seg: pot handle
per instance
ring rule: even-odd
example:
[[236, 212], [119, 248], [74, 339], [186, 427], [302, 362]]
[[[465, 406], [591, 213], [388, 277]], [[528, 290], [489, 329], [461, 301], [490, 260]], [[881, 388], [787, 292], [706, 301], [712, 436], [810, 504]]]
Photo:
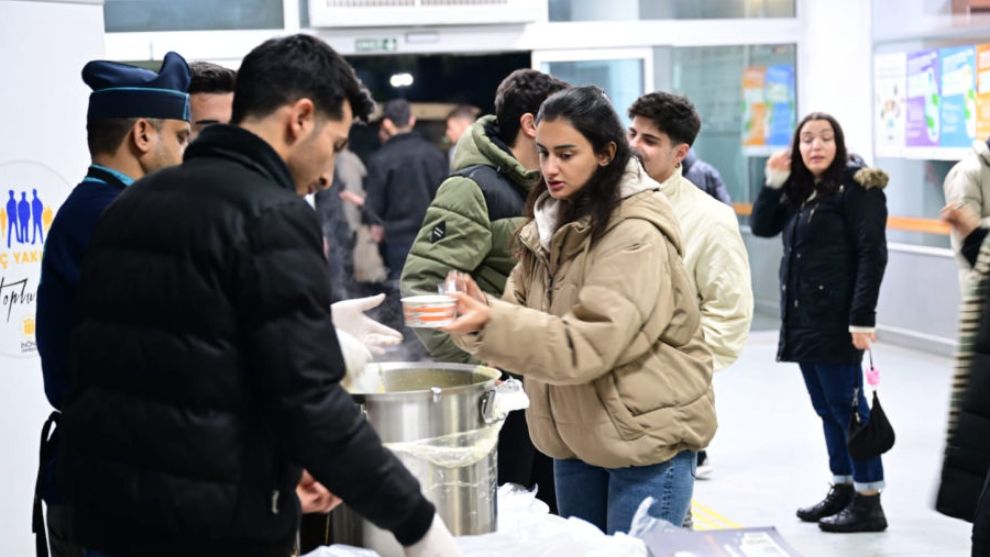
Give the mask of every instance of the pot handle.
[[526, 410], [529, 406], [529, 399], [523, 388], [522, 382], [514, 378], [509, 378], [492, 389], [486, 390], [480, 401], [480, 408], [481, 416], [485, 424], [492, 424], [506, 419], [509, 412], [517, 410]]

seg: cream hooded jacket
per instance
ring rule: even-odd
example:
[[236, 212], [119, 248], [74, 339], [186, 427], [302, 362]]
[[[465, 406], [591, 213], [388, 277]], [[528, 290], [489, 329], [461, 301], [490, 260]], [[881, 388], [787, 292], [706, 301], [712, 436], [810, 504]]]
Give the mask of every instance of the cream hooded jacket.
[[715, 371], [722, 369], [736, 361], [745, 344], [753, 316], [754, 304], [748, 255], [740, 233], [736, 215], [730, 207], [716, 200], [683, 177], [679, 169], [661, 185], [661, 190], [669, 199], [681, 230], [685, 269], [694, 282], [698, 295], [701, 313], [701, 325], [706, 343], [713, 352]]

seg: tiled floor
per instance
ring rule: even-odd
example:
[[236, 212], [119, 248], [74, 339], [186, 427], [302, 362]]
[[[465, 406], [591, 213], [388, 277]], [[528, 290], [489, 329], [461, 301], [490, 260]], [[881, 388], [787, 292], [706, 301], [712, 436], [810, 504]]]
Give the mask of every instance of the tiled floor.
[[882, 496], [890, 527], [886, 533], [842, 535], [821, 533], [815, 524], [800, 523], [794, 515], [795, 508], [818, 501], [828, 489], [829, 472], [820, 422], [814, 413], [796, 365], [776, 363], [776, 325], [772, 317], [760, 316], [753, 325], [756, 329], [738, 363], [715, 376], [720, 429], [709, 451], [715, 469], [711, 480], [696, 482], [695, 503], [711, 513], [700, 518], [712, 525], [774, 526], [805, 557], [964, 557], [969, 555], [970, 524], [944, 517], [932, 510], [932, 500], [941, 462], [952, 360], [881, 343], [874, 349], [883, 379], [879, 394], [897, 433], [897, 445], [884, 459], [888, 487]]

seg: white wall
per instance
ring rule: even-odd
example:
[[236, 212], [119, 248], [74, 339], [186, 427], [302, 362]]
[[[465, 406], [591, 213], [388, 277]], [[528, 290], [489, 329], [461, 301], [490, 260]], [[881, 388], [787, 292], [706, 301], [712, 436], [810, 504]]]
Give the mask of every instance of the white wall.
[[[0, 0], [0, 77], [0, 120], [3, 132], [0, 136], [0, 212], [5, 210], [9, 190], [25, 191], [29, 201], [35, 188], [42, 202], [54, 212], [73, 186], [82, 177], [89, 162], [85, 138], [85, 117], [89, 90], [79, 76], [85, 61], [102, 57], [104, 50], [102, 0], [84, 0], [53, 2]], [[40, 428], [50, 409], [43, 393], [39, 361], [33, 349], [33, 336], [30, 329], [34, 312], [32, 297], [37, 288], [41, 242], [18, 244], [15, 238], [7, 249], [7, 226], [0, 231], [0, 275], [5, 285], [25, 280], [24, 298], [18, 297], [16, 304], [9, 305], [10, 287], [0, 290], [0, 367], [0, 490], [0, 554], [14, 556], [34, 555], [34, 542], [31, 533], [31, 510], [37, 464]]]
[[798, 45], [798, 121], [808, 112], [823, 111], [832, 114], [842, 125], [850, 151], [858, 153], [869, 162], [873, 162], [872, 121], [872, 79], [871, 75], [872, 45], [871, 2], [862, 0], [799, 0], [797, 8], [801, 31], [801, 40]]

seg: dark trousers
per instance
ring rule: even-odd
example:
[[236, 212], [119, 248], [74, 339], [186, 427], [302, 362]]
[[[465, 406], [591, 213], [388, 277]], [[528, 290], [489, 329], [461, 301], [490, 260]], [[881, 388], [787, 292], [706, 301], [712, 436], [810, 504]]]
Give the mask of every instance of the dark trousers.
[[65, 505], [53, 505], [47, 507], [46, 519], [48, 534], [50, 556], [55, 557], [80, 557], [84, 555], [82, 547], [70, 542], [72, 526], [71, 511]]
[[988, 475], [978, 502], [973, 521], [972, 542], [972, 557], [990, 557], [990, 474]]
[[499, 434], [497, 464], [498, 484], [513, 483], [522, 485], [529, 489], [538, 486], [537, 498], [548, 505], [551, 513], [557, 514], [553, 467], [553, 460], [536, 449], [530, 438], [524, 412], [516, 411], [509, 413]]
[[859, 389], [857, 408], [862, 420], [868, 420], [869, 408], [863, 390], [862, 371], [858, 364], [818, 364], [802, 362], [800, 366], [815, 412], [821, 417], [829, 459], [830, 469], [837, 483], [848, 483], [850, 475], [858, 490], [880, 489], [883, 485], [884, 477], [881, 457], [875, 457], [862, 460], [852, 459], [848, 452], [847, 443], [848, 428], [852, 417], [852, 403], [855, 389]]
[[385, 241], [380, 246], [380, 251], [387, 268], [388, 280], [399, 280], [406, 260], [413, 245], [409, 244]]

